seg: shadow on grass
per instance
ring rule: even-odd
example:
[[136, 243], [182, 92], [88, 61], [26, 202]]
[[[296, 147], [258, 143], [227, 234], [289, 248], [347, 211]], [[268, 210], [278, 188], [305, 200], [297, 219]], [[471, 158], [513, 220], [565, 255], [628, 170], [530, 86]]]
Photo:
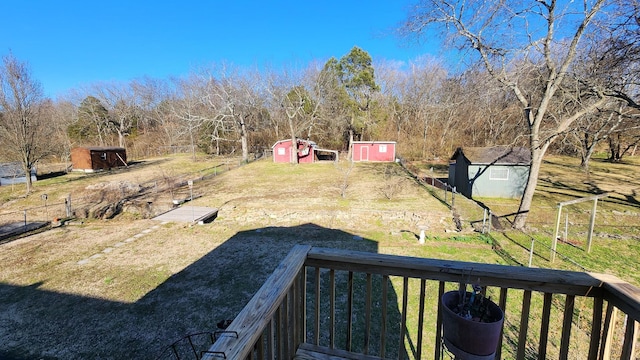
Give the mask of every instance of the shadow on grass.
[[[126, 303], [105, 299], [55, 292], [46, 289], [47, 281], [27, 286], [18, 286], [5, 283], [0, 285], [0, 358], [13, 360], [40, 359], [155, 359], [162, 355], [162, 349], [188, 334], [217, 330], [216, 323], [223, 319], [233, 319], [240, 311], [295, 244], [373, 252], [378, 250], [377, 242], [361, 238], [339, 230], [328, 229], [312, 224], [298, 226], [261, 228], [237, 233], [215, 249], [168, 279], [134, 303]], [[387, 330], [391, 333], [399, 334], [400, 315], [397, 298], [393, 286], [389, 286], [388, 299], [389, 308]], [[354, 317], [364, 316], [364, 312], [358, 304], [363, 297], [362, 292], [366, 287], [357, 279], [354, 288]], [[402, 343], [398, 335], [388, 335], [387, 344], [395, 343], [395, 349], [386, 353], [396, 355], [400, 352], [406, 359], [407, 351], [398, 345]], [[347, 274], [340, 274], [336, 287], [336, 298], [343, 297], [341, 284]], [[363, 341], [354, 327], [353, 348], [357, 350]], [[347, 313], [340, 310], [336, 313], [338, 325], [346, 321]], [[77, 265], [79, 271], [97, 271], [89, 264]], [[95, 261], [109, 261], [107, 256]], [[132, 268], [138, 260], [132, 257]], [[375, 349], [375, 340], [369, 345]], [[373, 290], [380, 292], [377, 284]]]

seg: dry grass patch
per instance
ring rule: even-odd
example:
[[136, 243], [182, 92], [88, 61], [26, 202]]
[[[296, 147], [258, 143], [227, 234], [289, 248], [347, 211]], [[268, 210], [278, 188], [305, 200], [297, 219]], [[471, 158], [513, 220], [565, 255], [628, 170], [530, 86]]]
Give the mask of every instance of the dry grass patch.
[[[218, 162], [197, 163], [198, 171], [184, 165], [184, 159], [170, 159], [117, 172], [89, 175], [71, 174], [37, 183], [37, 191], [61, 195], [69, 192], [80, 194], [94, 183], [129, 182], [143, 186], [164, 173], [176, 178], [194, 180], [194, 194], [202, 195], [193, 201], [193, 205], [219, 208], [219, 217], [210, 225], [193, 227], [176, 223], [163, 224], [147, 219], [134, 219], [126, 213], [108, 221], [89, 220], [80, 225], [62, 227], [1, 245], [0, 294], [0, 358], [120, 359], [125, 358], [153, 359], [162, 348], [186, 334], [213, 329], [218, 321], [234, 317], [292, 247], [299, 242], [316, 246], [394, 253], [404, 249], [406, 255], [437, 256], [448, 237], [444, 230], [453, 227], [449, 210], [401, 171], [385, 179], [386, 165], [354, 166], [344, 199], [340, 194], [339, 171], [333, 164], [293, 165], [260, 161], [220, 174], [206, 173]], [[418, 225], [426, 225], [436, 234], [443, 237], [424, 246], [417, 246]], [[456, 249], [466, 256], [484, 247], [486, 261], [498, 261], [497, 257], [489, 258], [490, 246], [481, 242], [469, 243], [471, 251], [465, 251], [464, 246], [449, 248], [450, 257]], [[138, 199], [163, 207], [173, 197], [164, 193], [152, 193]], [[9, 211], [38, 201], [30, 197], [3, 205], [3, 210]], [[390, 197], [383, 190], [385, 181], [390, 179], [400, 184], [401, 191]], [[188, 193], [188, 187], [181, 186], [175, 192]]]

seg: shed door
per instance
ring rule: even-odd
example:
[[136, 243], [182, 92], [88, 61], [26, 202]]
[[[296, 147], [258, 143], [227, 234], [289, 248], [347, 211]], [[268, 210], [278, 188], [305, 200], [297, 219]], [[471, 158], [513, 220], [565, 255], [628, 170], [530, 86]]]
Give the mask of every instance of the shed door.
[[368, 154], [369, 150], [368, 146], [361, 146], [360, 149], [360, 161], [368, 161]]

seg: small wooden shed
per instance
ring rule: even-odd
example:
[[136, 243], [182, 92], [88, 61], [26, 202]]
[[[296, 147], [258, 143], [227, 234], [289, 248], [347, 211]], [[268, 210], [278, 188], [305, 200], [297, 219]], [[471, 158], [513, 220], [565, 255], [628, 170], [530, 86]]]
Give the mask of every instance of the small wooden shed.
[[[278, 140], [272, 147], [273, 153], [273, 161], [277, 163], [287, 163], [291, 162], [291, 139]], [[316, 143], [309, 140], [297, 139], [298, 161], [300, 163], [313, 163], [315, 158], [315, 153]]]
[[496, 146], [494, 147], [473, 147], [465, 148], [459, 147], [450, 158], [448, 181], [450, 185], [455, 187], [457, 192], [471, 198], [476, 197], [521, 198], [528, 179], [531, 160], [530, 152], [527, 148], [517, 147]]
[[[320, 160], [325, 160], [338, 161], [338, 151], [319, 148], [315, 142], [309, 140], [297, 139], [298, 163], [313, 163]], [[277, 141], [272, 147], [273, 157], [273, 161], [277, 163], [291, 163], [291, 138]]]
[[351, 143], [352, 149], [352, 161], [357, 162], [391, 162], [395, 161], [396, 153], [396, 141], [355, 141]]
[[[17, 162], [10, 163], [6, 163], [0, 164], [0, 186], [10, 185], [15, 184], [22, 183], [26, 183], [27, 179], [23, 168], [21, 163]], [[33, 183], [37, 180], [36, 175], [36, 168], [32, 167], [30, 176]]]
[[118, 147], [76, 147], [71, 150], [72, 171], [78, 171], [91, 172], [110, 169], [124, 166], [128, 166], [127, 162], [126, 151], [124, 148]]

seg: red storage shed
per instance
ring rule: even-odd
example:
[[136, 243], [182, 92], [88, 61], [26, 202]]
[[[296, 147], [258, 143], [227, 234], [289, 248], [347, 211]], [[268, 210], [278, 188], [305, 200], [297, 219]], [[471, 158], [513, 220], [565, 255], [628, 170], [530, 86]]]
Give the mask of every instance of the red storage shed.
[[396, 142], [392, 141], [354, 141], [352, 144], [352, 161], [357, 162], [391, 162], [395, 161], [395, 156]]
[[72, 167], [74, 171], [95, 172], [93, 171], [106, 170], [118, 167], [127, 166], [126, 153], [126, 149], [119, 147], [76, 147], [71, 150], [71, 155]]
[[[315, 153], [316, 143], [312, 141], [300, 139], [297, 139], [298, 159], [298, 163], [313, 163], [315, 159]], [[272, 147], [273, 153], [273, 161], [277, 163], [287, 163], [291, 162], [291, 139], [277, 141]]]

